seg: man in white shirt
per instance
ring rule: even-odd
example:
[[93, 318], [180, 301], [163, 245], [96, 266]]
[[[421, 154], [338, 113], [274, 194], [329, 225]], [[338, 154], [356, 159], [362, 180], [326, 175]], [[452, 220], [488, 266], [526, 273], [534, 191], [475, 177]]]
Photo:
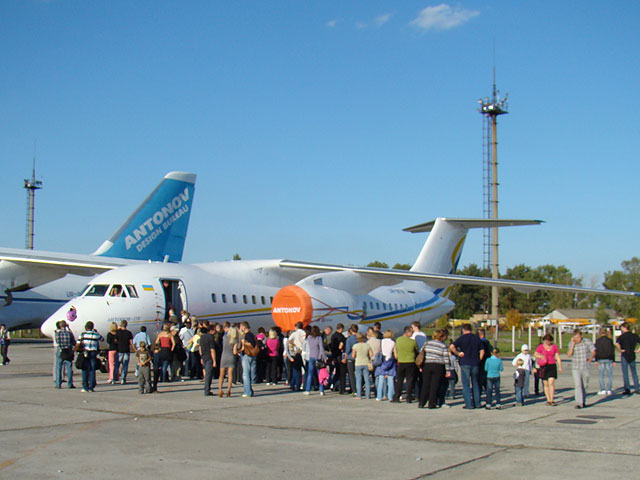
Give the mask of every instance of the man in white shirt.
[[302, 322], [295, 323], [294, 329], [289, 338], [290, 341], [293, 341], [295, 346], [302, 351], [304, 351], [304, 343], [306, 338], [306, 334], [303, 328]]
[[418, 351], [421, 351], [422, 347], [427, 340], [426, 334], [421, 330], [421, 323], [418, 321], [414, 321], [411, 325], [412, 329], [412, 333], [411, 338], [415, 340], [417, 345]]
[[191, 339], [195, 333], [192, 327], [191, 321], [188, 319], [184, 322], [184, 326], [180, 330], [178, 334], [181, 340], [187, 354], [184, 363], [182, 371], [187, 373], [189, 370], [189, 365], [192, 363], [190, 358], [192, 354], [186, 347]]

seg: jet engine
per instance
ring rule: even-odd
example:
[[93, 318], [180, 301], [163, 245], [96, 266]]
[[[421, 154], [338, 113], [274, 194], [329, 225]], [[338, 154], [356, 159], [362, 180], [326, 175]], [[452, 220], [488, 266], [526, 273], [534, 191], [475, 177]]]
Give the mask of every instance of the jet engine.
[[333, 325], [339, 322], [346, 323], [362, 320], [363, 310], [358, 310], [358, 304], [357, 297], [343, 290], [317, 285], [289, 285], [280, 289], [274, 297], [271, 310], [274, 322], [284, 331], [292, 330], [297, 322], [301, 322], [305, 327], [312, 323], [322, 326], [326, 324]]

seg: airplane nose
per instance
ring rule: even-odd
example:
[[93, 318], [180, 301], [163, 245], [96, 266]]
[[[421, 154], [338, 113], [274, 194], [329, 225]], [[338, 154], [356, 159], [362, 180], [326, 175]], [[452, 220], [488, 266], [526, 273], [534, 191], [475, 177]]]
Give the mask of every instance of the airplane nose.
[[46, 336], [50, 338], [53, 338], [55, 330], [55, 321], [50, 317], [42, 324], [41, 328], [41, 332]]

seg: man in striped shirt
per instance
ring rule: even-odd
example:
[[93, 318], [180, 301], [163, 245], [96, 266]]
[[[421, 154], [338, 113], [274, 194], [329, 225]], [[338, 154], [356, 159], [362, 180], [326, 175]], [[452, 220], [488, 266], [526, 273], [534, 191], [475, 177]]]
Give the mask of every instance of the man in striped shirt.
[[96, 360], [99, 348], [99, 342], [104, 340], [100, 333], [95, 330], [93, 322], [89, 321], [85, 325], [85, 330], [80, 336], [77, 344], [81, 344], [84, 356], [83, 368], [82, 372], [83, 386], [82, 392], [93, 392], [96, 384], [95, 370], [96, 368]]

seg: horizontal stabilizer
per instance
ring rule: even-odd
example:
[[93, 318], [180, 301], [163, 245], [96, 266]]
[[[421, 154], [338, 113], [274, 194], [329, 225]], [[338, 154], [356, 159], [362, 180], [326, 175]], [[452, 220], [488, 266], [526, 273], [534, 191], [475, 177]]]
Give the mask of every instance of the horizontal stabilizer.
[[[464, 229], [479, 228], [487, 228], [513, 226], [540, 225], [538, 224], [545, 223], [541, 220], [530, 220], [508, 219], [474, 219], [452, 218], [442, 218], [441, 220], [447, 223], [457, 225]], [[436, 220], [435, 220], [403, 229], [403, 231], [414, 233], [430, 232], [436, 224]]]

